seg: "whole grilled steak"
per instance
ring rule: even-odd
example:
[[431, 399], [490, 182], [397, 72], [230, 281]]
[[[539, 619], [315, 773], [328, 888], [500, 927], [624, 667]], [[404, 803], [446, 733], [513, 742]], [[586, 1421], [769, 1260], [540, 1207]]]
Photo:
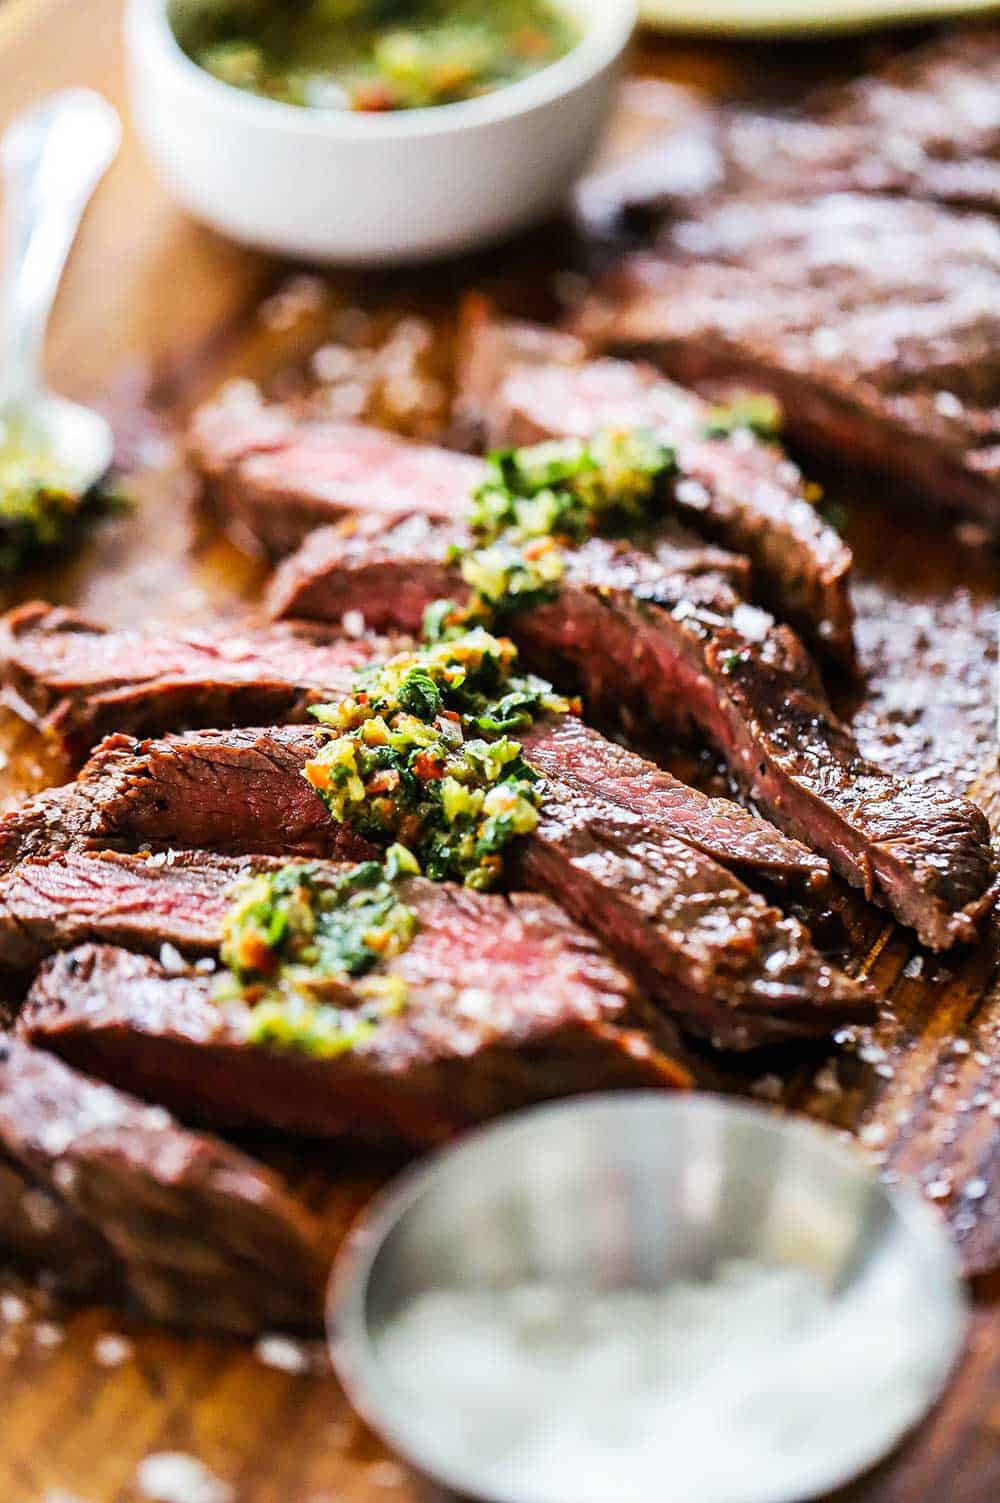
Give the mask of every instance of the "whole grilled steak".
[[79, 759], [102, 737], [114, 732], [148, 735], [202, 726], [295, 721], [307, 718], [308, 707], [350, 687], [356, 669], [393, 649], [384, 642], [339, 639], [314, 629], [307, 631], [295, 626], [138, 632], [110, 630], [65, 608], [33, 602], [10, 611], [0, 622], [0, 678], [18, 694], [72, 758]]
[[29, 1176], [103, 1238], [122, 1265], [128, 1293], [148, 1317], [247, 1333], [279, 1325], [316, 1325], [320, 1318], [324, 1273], [314, 1224], [269, 1172], [219, 1140], [185, 1130], [160, 1107], [151, 1107], [78, 1073], [49, 1054], [7, 1036], [0, 1041], [0, 1146]]
[[886, 68], [837, 89], [817, 91], [793, 114], [775, 114], [736, 108], [713, 111], [681, 97], [675, 102], [680, 124], [632, 156], [594, 175], [584, 186], [580, 198], [585, 217], [603, 223], [616, 209], [644, 217], [690, 211], [693, 203], [712, 195], [766, 195], [788, 199], [842, 191], [894, 194], [966, 208], [1000, 212], [1000, 28], [948, 33], [893, 59]]
[[[669, 801], [647, 787], [646, 809], [636, 812], [590, 788], [550, 779], [543, 822], [524, 843], [521, 870], [524, 880], [565, 906], [598, 935], [628, 968], [636, 967], [650, 996], [681, 1019], [685, 1027], [730, 1047], [749, 1048], [773, 1038], [823, 1034], [845, 1018], [866, 1016], [872, 1008], [869, 990], [825, 963], [812, 947], [803, 925], [785, 916], [696, 847], [668, 832]], [[270, 731], [201, 733], [141, 744], [134, 753], [113, 743], [97, 755], [63, 797], [84, 801], [93, 796], [90, 843], [213, 844], [209, 834], [222, 832], [229, 849], [344, 854], [344, 826], [335, 824], [300, 772], [315, 754], [320, 733], [291, 726]], [[15, 815], [7, 821], [8, 854], [45, 854], [46, 820], [17, 823]], [[214, 821], [189, 814], [207, 802], [224, 813]], [[62, 848], [58, 822], [49, 822], [49, 855]], [[238, 804], [244, 814], [241, 848], [232, 807]], [[302, 788], [311, 796], [311, 823], [303, 819]], [[12, 898], [18, 893], [23, 871], [7, 877]], [[658, 826], [645, 812], [658, 803], [664, 814]], [[245, 758], [246, 738], [252, 738], [253, 756]], [[180, 839], [176, 830], [186, 818], [188, 828]], [[235, 755], [223, 755], [228, 740]]]
[[[890, 776], [863, 759], [847, 728], [837, 721], [808, 656], [795, 634], [739, 599], [719, 575], [685, 576], [680, 570], [656, 570], [648, 555], [636, 556], [625, 546], [595, 539], [567, 555], [567, 570], [555, 600], [512, 615], [505, 625], [531, 658], [555, 674], [571, 665], [590, 700], [606, 710], [632, 700], [667, 728], [687, 719], [719, 750], [745, 792], [779, 828], [827, 857], [832, 868], [916, 930], [923, 942], [936, 949], [971, 938], [989, 895], [993, 873], [987, 819], [964, 798]], [[376, 629], [412, 629], [424, 605], [443, 594], [462, 598], [464, 587], [456, 570], [446, 579], [452, 530], [410, 524], [371, 543], [326, 529], [315, 534], [275, 581], [275, 598], [322, 618], [338, 619], [345, 609], [361, 609]], [[393, 585], [393, 563], [407, 590]]]
[[297, 546], [308, 531], [360, 506], [388, 517], [416, 511], [439, 517], [455, 516], [482, 478], [482, 462], [468, 456], [412, 442], [390, 432], [358, 424], [304, 419], [281, 407], [269, 405], [241, 387], [201, 407], [195, 415], [188, 438], [189, 456], [205, 482], [207, 493], [223, 521], [238, 526], [276, 556]]
[[650, 356], [669, 374], [691, 384], [740, 381], [774, 392], [783, 405], [789, 433], [806, 445], [872, 467], [913, 487], [932, 505], [953, 505], [996, 522], [1000, 480], [1000, 222], [879, 196], [832, 195], [802, 202], [734, 200], [671, 228], [661, 254], [633, 257], [599, 287], [578, 315], [577, 329], [594, 347]]
[[458, 376], [465, 420], [481, 434], [490, 447], [528, 444], [551, 438], [589, 436], [603, 427], [652, 429], [675, 448], [680, 475], [672, 487], [671, 505], [683, 520], [750, 558], [764, 600], [824, 651], [850, 663], [853, 657], [852, 613], [847, 586], [852, 560], [850, 550], [805, 496], [801, 473], [774, 445], [759, 441], [746, 429], [713, 435], [711, 404], [664, 379], [652, 366], [610, 359], [587, 361], [584, 345], [573, 337], [536, 327], [492, 322], [482, 303], [470, 300], [466, 313]]
[[[504, 898], [414, 879], [400, 887], [400, 897], [416, 912], [418, 928], [410, 946], [379, 970], [406, 983], [406, 1003], [337, 1053], [328, 1056], [247, 1038], [253, 1010], [241, 1002], [216, 1003], [212, 976], [105, 945], [82, 945], [44, 966], [29, 995], [20, 1025], [27, 1036], [117, 1084], [178, 1110], [186, 1119], [234, 1127], [271, 1127], [302, 1134], [415, 1145], [439, 1142], [467, 1125], [533, 1102], [585, 1091], [623, 1087], [674, 1088], [688, 1084], [688, 1073], [665, 1052], [676, 1048], [675, 1034], [593, 939], [547, 899], [526, 893]], [[247, 868], [193, 855], [173, 867], [144, 872], [133, 857], [132, 886], [145, 886], [148, 929], [185, 944], [201, 921], [195, 949], [217, 949], [234, 879]], [[363, 1000], [347, 982], [341, 1000], [348, 1009]], [[115, 931], [95, 916], [88, 928], [98, 938]], [[121, 870], [109, 875], [120, 886]]]

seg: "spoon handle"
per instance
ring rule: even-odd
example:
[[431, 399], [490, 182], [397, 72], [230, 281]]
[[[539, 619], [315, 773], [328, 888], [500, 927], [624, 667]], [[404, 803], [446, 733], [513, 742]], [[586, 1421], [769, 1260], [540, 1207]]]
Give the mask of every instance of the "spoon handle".
[[49, 96], [16, 118], [0, 139], [0, 168], [3, 178], [7, 240], [7, 257], [2, 296], [3, 343], [0, 347], [0, 384], [8, 410], [26, 410], [42, 385], [41, 364], [45, 330], [62, 271], [85, 208], [97, 184], [116, 152], [121, 138], [121, 124], [115, 109], [96, 92], [75, 87]]

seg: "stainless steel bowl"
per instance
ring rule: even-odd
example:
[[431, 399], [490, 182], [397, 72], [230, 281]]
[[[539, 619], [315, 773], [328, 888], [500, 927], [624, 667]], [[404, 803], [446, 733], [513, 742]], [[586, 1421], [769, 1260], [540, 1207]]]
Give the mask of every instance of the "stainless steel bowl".
[[[821, 1280], [833, 1298], [813, 1359], [822, 1371], [825, 1333], [833, 1340], [839, 1312], [850, 1306], [855, 1331], [860, 1312], [873, 1354], [905, 1336], [920, 1382], [863, 1440], [831, 1421], [803, 1470], [779, 1489], [749, 1471], [728, 1503], [787, 1503], [832, 1489], [874, 1464], [917, 1421], [939, 1394], [962, 1346], [967, 1310], [955, 1256], [938, 1218], [915, 1193], [882, 1185], [860, 1156], [826, 1129], [710, 1095], [679, 1097], [637, 1093], [589, 1097], [525, 1112], [472, 1135], [405, 1174], [376, 1199], [346, 1243], [330, 1283], [329, 1330], [334, 1364], [350, 1398], [369, 1423], [423, 1478], [447, 1493], [490, 1503], [525, 1503], [448, 1446], [449, 1424], [427, 1425], [402, 1396], [380, 1351], [380, 1336], [398, 1309], [423, 1291], [445, 1288], [494, 1288], [538, 1280], [601, 1288], [661, 1288], [673, 1280], [705, 1277], [732, 1258], [806, 1268]], [[860, 1361], [855, 1382], [863, 1388], [867, 1367]]]

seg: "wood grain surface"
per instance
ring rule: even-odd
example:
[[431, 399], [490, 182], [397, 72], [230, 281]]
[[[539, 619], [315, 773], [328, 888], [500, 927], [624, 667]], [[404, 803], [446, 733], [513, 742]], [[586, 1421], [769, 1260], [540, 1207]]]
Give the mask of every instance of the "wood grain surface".
[[[340, 276], [288, 285], [297, 272], [221, 242], [170, 206], [128, 129], [121, 153], [89, 213], [64, 282], [48, 349], [53, 383], [109, 412], [139, 508], [130, 516], [102, 521], [74, 559], [20, 580], [2, 604], [38, 595], [73, 604], [111, 622], [202, 620], [210, 611], [235, 616], [256, 600], [264, 567], [201, 522], [171, 440], [191, 406], [229, 376], [251, 376], [265, 383], [304, 366], [312, 349], [358, 323], [356, 308], [422, 314], [441, 338], [429, 356], [432, 380], [443, 368], [455, 287], [486, 286], [519, 312], [552, 310], [553, 274], [587, 258], [566, 225], [481, 259], [414, 279]], [[402, 1470], [352, 1416], [317, 1347], [299, 1351], [309, 1373], [282, 1372], [237, 1343], [129, 1327], [117, 1311], [56, 1309], [42, 1294], [8, 1283], [0, 1303], [0, 1503], [131, 1503], [141, 1497], [136, 1470], [148, 1454], [176, 1450], [198, 1458], [239, 1503], [374, 1503], [413, 1496]], [[848, 904], [853, 963], [874, 975], [888, 997], [882, 1022], [861, 1051], [814, 1057], [780, 1077], [763, 1066], [725, 1085], [784, 1102], [854, 1133], [890, 1173], [915, 1176], [950, 1221], [975, 1290], [976, 1309], [965, 1361], [938, 1411], [899, 1454], [839, 1497], [840, 1503], [987, 1503], [1000, 1497], [1000, 1276], [1000, 1121], [992, 1114], [1000, 1056], [997, 927], [974, 952], [937, 959], [917, 954], [907, 937], [870, 910]], [[830, 492], [844, 501], [859, 562], [859, 627], [868, 688], [843, 705], [871, 750], [904, 771], [918, 761], [928, 775], [976, 792], [997, 822], [1000, 804], [993, 703], [999, 562], [974, 536], [893, 513], [881, 486], [825, 475]], [[43, 92], [72, 83], [89, 83], [127, 110], [119, 39], [121, 0], [10, 0], [0, 11], [0, 125]], [[753, 48], [647, 42], [636, 66], [725, 94], [788, 96], [861, 60], [860, 45]], [[285, 1149], [272, 1157], [340, 1232], [392, 1167], [339, 1150]], [[33, 731], [0, 711], [2, 806], [64, 773]], [[633, 141], [658, 123], [665, 97], [640, 87], [629, 92], [618, 129], [619, 142]], [[912, 669], [905, 705], [886, 659], [903, 640]], [[867, 53], [891, 51], [891, 38], [864, 42]]]

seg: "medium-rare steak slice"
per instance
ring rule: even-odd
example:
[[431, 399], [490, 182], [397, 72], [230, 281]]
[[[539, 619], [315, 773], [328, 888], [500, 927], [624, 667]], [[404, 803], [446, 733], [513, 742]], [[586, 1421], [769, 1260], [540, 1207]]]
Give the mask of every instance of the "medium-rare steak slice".
[[671, 229], [660, 254], [633, 257], [601, 284], [579, 313], [576, 328], [594, 347], [650, 356], [670, 374], [690, 384], [739, 381], [773, 392], [783, 404], [789, 433], [806, 445], [876, 469], [912, 486], [933, 505], [954, 505], [995, 523], [1000, 507], [1000, 222], [880, 196], [834, 195], [803, 202], [732, 201]]
[[269, 1172], [221, 1141], [183, 1129], [161, 1106], [149, 1106], [82, 1075], [49, 1054], [8, 1036], [0, 1040], [0, 1146], [29, 1176], [103, 1236], [124, 1267], [127, 1290], [146, 1316], [248, 1333], [279, 1325], [316, 1325], [320, 1319], [324, 1274], [315, 1225]]
[[143, 843], [163, 847], [201, 846], [218, 850], [335, 855], [344, 859], [365, 859], [373, 854], [371, 846], [344, 826], [329, 826], [319, 797], [300, 774], [304, 759], [323, 743], [320, 729], [292, 726], [195, 732], [159, 740], [136, 741], [126, 736], [110, 736], [98, 749], [74, 782], [39, 793], [0, 821], [0, 869], [7, 870], [17, 861], [69, 849], [103, 849]]
[[[659, 823], [576, 781], [565, 785], [550, 777], [541, 826], [523, 842], [525, 879], [579, 916], [628, 967], [636, 966], [659, 1004], [677, 1014], [686, 1028], [732, 1047], [747, 1048], [774, 1038], [824, 1034], [843, 1018], [864, 1016], [872, 1010], [869, 990], [821, 961], [801, 924], [783, 915], [701, 851], [669, 832], [669, 800], [656, 799], [664, 815]], [[318, 795], [313, 795], [311, 826], [302, 822], [302, 768], [316, 756], [318, 733], [299, 726], [269, 731], [213, 733], [213, 756], [204, 756], [205, 732], [143, 744], [132, 754], [116, 746], [97, 754], [88, 768], [114, 762], [114, 777], [89, 771], [75, 787], [76, 797], [98, 796], [90, 821], [122, 843], [163, 839], [157, 822], [166, 814], [173, 832], [180, 812], [202, 802], [202, 788], [225, 808], [229, 793], [256, 817], [244, 819], [242, 851], [279, 850], [342, 851], [344, 826], [333, 823]], [[29, 877], [19, 872], [8, 879], [8, 908], [18, 922], [14, 903], [26, 880], [54, 886], [53, 906], [71, 906], [58, 887], [61, 875]], [[244, 735], [252, 734], [256, 753], [250, 760], [239, 756]], [[281, 836], [295, 823], [297, 844]], [[110, 923], [122, 922], [109, 897]], [[237, 755], [221, 756], [228, 738]], [[587, 895], [584, 901], [569, 894], [571, 885]], [[231, 848], [236, 827], [225, 830]], [[115, 792], [101, 803], [110, 781]], [[599, 897], [606, 882], [607, 902]]]
[[349, 689], [357, 669], [394, 649], [382, 641], [345, 639], [295, 626], [144, 631], [114, 631], [64, 608], [31, 601], [0, 618], [0, 676], [75, 760], [112, 732], [150, 735], [198, 727], [306, 720], [309, 706]]
[[598, 793], [605, 800], [641, 816], [646, 836], [667, 835], [690, 845], [753, 884], [755, 878], [817, 892], [827, 887], [829, 862], [731, 799], [705, 795], [645, 758], [611, 740], [571, 715], [544, 718], [520, 735], [526, 757], [542, 773], [581, 793]]
[[[426, 1146], [466, 1126], [524, 1104], [580, 1092], [618, 1087], [675, 1088], [689, 1083], [687, 1071], [668, 1056], [677, 1043], [672, 1029], [593, 939], [550, 900], [530, 893], [505, 898], [415, 878], [397, 884], [398, 896], [417, 916], [410, 946], [377, 968], [404, 988], [405, 998], [338, 1051], [312, 1050], [310, 1045], [260, 1040], [251, 1032], [255, 1010], [242, 1000], [216, 1001], [214, 976], [104, 945], [85, 945], [42, 967], [19, 1025], [35, 1041], [54, 1048], [84, 1068], [179, 1111], [185, 1118], [232, 1127], [273, 1127], [302, 1134]], [[173, 865], [152, 870], [140, 858], [127, 858], [132, 890], [144, 888], [148, 930], [189, 949], [219, 949], [225, 919], [239, 881], [262, 864], [229, 863], [191, 853]], [[96, 913], [75, 926], [99, 937], [115, 933]], [[348, 1014], [362, 1002], [364, 984], [345, 983]], [[63, 889], [103, 879], [80, 877], [78, 859]], [[121, 888], [123, 861], [108, 873], [111, 886]]]
[[301, 418], [285, 408], [263, 403], [259, 396], [239, 385], [200, 408], [194, 417], [188, 439], [189, 454], [221, 519], [242, 528], [276, 556], [296, 547], [309, 530], [360, 507], [389, 516], [418, 512], [440, 517], [455, 516], [482, 478], [482, 462], [469, 456], [414, 442], [372, 426]]
[[800, 472], [774, 445], [759, 441], [745, 427], [729, 433], [714, 430], [712, 405], [668, 381], [652, 366], [610, 359], [587, 361], [584, 345], [571, 336], [530, 326], [494, 322], [478, 300], [468, 301], [459, 368], [460, 398], [465, 419], [478, 429], [489, 447], [530, 444], [554, 437], [586, 437], [604, 427], [652, 429], [676, 451], [679, 475], [671, 487], [671, 503], [683, 520], [750, 558], [763, 599], [780, 615], [786, 616], [811, 642], [848, 663], [853, 659], [851, 607], [847, 587], [852, 560], [850, 550], [806, 497]]
[[[863, 759], [849, 732], [835, 717], [808, 656], [795, 634], [739, 599], [721, 578], [707, 573], [696, 580], [665, 568], [657, 574], [647, 556], [634, 557], [625, 546], [594, 539], [568, 555], [566, 572], [556, 600], [509, 616], [506, 627], [531, 658], [553, 670], [571, 664], [590, 699], [607, 710], [632, 700], [668, 728], [687, 717], [721, 753], [746, 794], [777, 826], [827, 857], [833, 869], [884, 905], [934, 949], [972, 939], [993, 878], [988, 825], [979, 808], [963, 798], [890, 776]], [[462, 600], [466, 588], [454, 568], [449, 588], [445, 576], [453, 534], [425, 524], [418, 538], [413, 527], [383, 533], [378, 543], [342, 536], [332, 529], [317, 532], [275, 585], [279, 599], [293, 596], [319, 618], [338, 619], [345, 609], [362, 609], [373, 628], [412, 630], [423, 606], [444, 593]], [[406, 594], [391, 579], [394, 559]], [[428, 586], [420, 599], [422, 573]]]

